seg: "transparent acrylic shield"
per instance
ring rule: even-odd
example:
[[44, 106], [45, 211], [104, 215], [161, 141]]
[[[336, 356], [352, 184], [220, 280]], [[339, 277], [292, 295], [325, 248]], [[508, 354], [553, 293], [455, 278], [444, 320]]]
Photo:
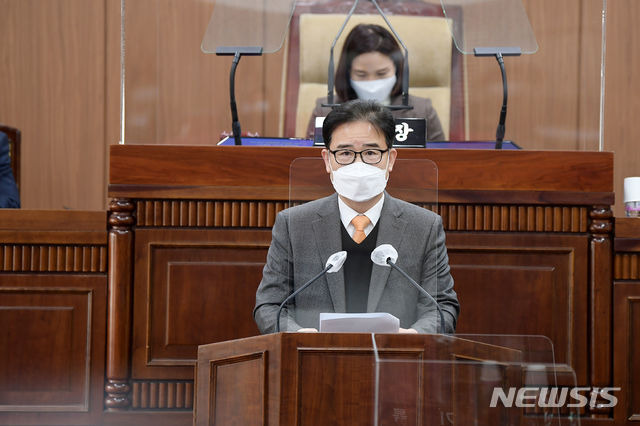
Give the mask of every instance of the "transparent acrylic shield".
[[295, 5], [295, 0], [271, 0], [267, 2], [252, 0], [216, 0], [210, 20], [202, 41], [202, 51], [208, 53], [215, 53], [218, 47], [261, 47], [264, 54], [278, 51], [282, 46]]
[[376, 364], [375, 373], [374, 412], [375, 425], [566, 425], [580, 425], [579, 413], [586, 405], [596, 403], [590, 388], [577, 388], [576, 374], [570, 366], [555, 364], [551, 341], [543, 336], [515, 336], [429, 335], [414, 339], [394, 335], [372, 334]]
[[[358, 244], [353, 241], [341, 221], [337, 196], [329, 177], [323, 159], [319, 158], [298, 158], [290, 165], [290, 205], [295, 207], [288, 214], [289, 251], [291, 271], [288, 292], [300, 291], [282, 311], [281, 331], [296, 331], [299, 327], [321, 329], [319, 319], [321, 313], [388, 313], [399, 319], [399, 328], [409, 328], [416, 323], [420, 324], [422, 332], [436, 332], [440, 326], [439, 316], [434, 303], [398, 271], [389, 266], [369, 263], [372, 251], [384, 244], [389, 244], [398, 252], [394, 263], [434, 298], [438, 298], [439, 283], [438, 260], [443, 258], [444, 245], [437, 245], [432, 233], [433, 214], [419, 209], [437, 210], [437, 167], [431, 160], [407, 160], [397, 159], [390, 174], [379, 219], [364, 241]], [[374, 320], [346, 319], [342, 323], [343, 328], [322, 329], [328, 332], [369, 332]], [[321, 273], [332, 255], [343, 250], [348, 251], [347, 262], [338, 272]], [[354, 272], [356, 265], [363, 265], [364, 272]], [[299, 289], [316, 277], [316, 281], [303, 290]]]
[[524, 54], [532, 54], [538, 50], [538, 45], [526, 12], [521, 0], [441, 0], [444, 13], [448, 17], [456, 47], [464, 54], [474, 54], [474, 49], [483, 48], [517, 48]]
[[[229, 99], [229, 74], [232, 58], [203, 53], [202, 44], [212, 19], [222, 19], [226, 12], [243, 13], [228, 0], [214, 2], [198, 0], [122, 0], [121, 65], [110, 67], [109, 78], [118, 88], [108, 90], [114, 97], [120, 88], [120, 107], [111, 115], [119, 116], [120, 144], [217, 145], [231, 130]], [[577, 151], [614, 150], [615, 143], [606, 144], [603, 137], [605, 8], [604, 0], [586, 0], [579, 2], [555, 2], [551, 18], [547, 2], [526, 2], [526, 13], [539, 47], [536, 54], [505, 58], [509, 87], [509, 105], [505, 141], [509, 140], [526, 150], [556, 150]], [[464, 37], [469, 31], [461, 19], [477, 20], [493, 13], [492, 3], [487, 1], [460, 2], [446, 0], [444, 11], [440, 0], [417, 2], [395, 0], [380, 4], [409, 50], [410, 75], [409, 95], [430, 99], [439, 117], [447, 139], [473, 142], [494, 140], [502, 96], [499, 70], [494, 60], [461, 54], [455, 46], [459, 41], [466, 52], [473, 49]], [[272, 54], [242, 58], [236, 77], [236, 100], [242, 131], [266, 139], [265, 144], [296, 144], [287, 138], [308, 138], [307, 127], [317, 99], [327, 95], [327, 68], [330, 45], [354, 2], [337, 2], [332, 10], [319, 6], [325, 2], [295, 4], [282, 49]], [[278, 48], [284, 35], [274, 36], [276, 27], [284, 29], [291, 13], [292, 2], [242, 4], [256, 17], [242, 25], [233, 25], [225, 20], [211, 29], [223, 33], [212, 37], [207, 52], [225, 44], [263, 45], [265, 53]], [[341, 42], [356, 22], [367, 20], [385, 25], [373, 6], [361, 0], [333, 52], [336, 66], [341, 54]], [[436, 38], [427, 22], [435, 19], [453, 20], [456, 43], [446, 22]], [[446, 38], [446, 48], [435, 51], [425, 41]], [[323, 19], [310, 21], [310, 17], [336, 15], [341, 15], [330, 27]], [[252, 39], [243, 39], [233, 33], [239, 28]], [[533, 45], [522, 43], [526, 52], [535, 50]], [[431, 87], [434, 80], [444, 81], [444, 86]], [[456, 147], [435, 142], [432, 147]], [[246, 31], [250, 26], [261, 30]]]

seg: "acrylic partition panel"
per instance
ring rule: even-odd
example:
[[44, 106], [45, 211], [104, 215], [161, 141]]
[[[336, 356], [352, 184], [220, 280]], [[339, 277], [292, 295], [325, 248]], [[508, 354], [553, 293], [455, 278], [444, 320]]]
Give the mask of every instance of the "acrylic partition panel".
[[[229, 79], [232, 56], [215, 56], [216, 47], [260, 45], [265, 56], [243, 57], [239, 65], [236, 79], [238, 108], [242, 125], [250, 134], [277, 136], [278, 97], [270, 95], [271, 91], [278, 94], [282, 61], [281, 47], [284, 41], [294, 2], [290, 0], [266, 3], [253, 1], [151, 0], [122, 0], [122, 17], [121, 52], [122, 70], [121, 93], [121, 144], [161, 144], [216, 145], [224, 133], [231, 131]], [[265, 130], [264, 126], [268, 122], [275, 122], [274, 130]]]
[[[305, 137], [306, 126], [317, 98], [326, 95], [327, 69], [330, 46], [355, 1], [322, 0], [299, 2], [281, 0], [273, 11], [259, 2], [242, 1], [246, 13], [225, 0], [122, 0], [122, 93], [121, 142], [128, 144], [160, 144], [215, 145], [231, 131], [229, 83], [232, 58], [209, 53], [222, 45], [263, 43], [262, 56], [242, 56], [235, 79], [235, 93], [242, 134], [273, 138]], [[508, 3], [513, 1], [529, 23], [535, 42], [524, 45], [522, 56], [505, 58], [508, 93], [505, 140], [511, 140], [524, 149], [577, 150], [598, 150], [602, 141], [601, 107], [604, 75], [602, 65], [606, 0], [572, 0], [558, 3], [552, 0], [499, 0]], [[392, 0], [378, 3], [409, 50], [410, 80], [409, 94], [431, 98], [442, 120], [446, 139], [481, 141], [494, 140], [503, 98], [501, 71], [495, 58], [460, 53], [456, 45], [468, 53], [466, 28], [493, 28], [499, 22], [513, 25], [514, 13], [508, 8], [495, 7], [496, 0], [471, 1], [457, 0]], [[427, 24], [405, 24], [400, 14], [415, 18], [434, 16], [446, 19], [455, 37], [449, 32], [452, 55], [429, 51], [423, 31], [432, 31]], [[386, 26], [373, 4], [360, 0], [336, 45], [333, 58], [337, 67], [344, 38], [354, 23], [369, 19]], [[426, 68], [444, 68], [451, 75], [443, 102], [422, 87], [421, 74]], [[341, 15], [337, 21], [320, 28], [310, 44], [301, 33], [308, 29], [307, 15]], [[310, 58], [314, 91], [306, 95], [301, 85], [306, 82]], [[271, 144], [287, 144], [287, 140], [273, 140]], [[238, 28], [251, 28], [255, 30], [236, 32]], [[452, 131], [457, 119], [460, 131]], [[486, 30], [483, 34], [491, 37], [492, 31]]]
[[279, 0], [266, 2], [259, 0], [217, 0], [202, 42], [202, 50], [206, 53], [216, 53], [219, 48], [234, 48], [238, 49], [249, 47], [259, 48], [263, 53], [273, 53], [282, 47], [293, 9], [296, 0]]
[[474, 47], [520, 47], [522, 56], [504, 56], [508, 94], [505, 140], [512, 140], [524, 149], [573, 150], [584, 151], [599, 150], [603, 142], [601, 109], [604, 98], [603, 44], [605, 39], [606, 0], [569, 1], [565, 2], [518, 0], [441, 0], [445, 13], [449, 18], [457, 49], [464, 53], [467, 116], [467, 140], [483, 140], [495, 138], [503, 100], [503, 87], [500, 69], [495, 57], [474, 57]]
[[394, 335], [372, 334], [376, 365], [375, 373], [374, 416], [376, 426], [397, 424], [412, 425], [470, 425], [580, 425], [579, 411], [586, 405], [594, 402], [588, 388], [576, 388], [576, 373], [566, 366], [554, 363], [553, 348], [551, 341], [542, 336], [458, 335], [437, 335], [431, 345], [399, 351], [393, 347]]

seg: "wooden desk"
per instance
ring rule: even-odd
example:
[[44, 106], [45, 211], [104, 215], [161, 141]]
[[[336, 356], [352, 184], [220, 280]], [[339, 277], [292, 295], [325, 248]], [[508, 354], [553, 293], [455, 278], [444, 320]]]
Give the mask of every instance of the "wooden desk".
[[100, 424], [102, 413], [106, 335], [107, 281], [107, 233], [105, 212], [65, 211], [37, 211], [2, 209], [0, 213], [0, 331], [0, 424]]

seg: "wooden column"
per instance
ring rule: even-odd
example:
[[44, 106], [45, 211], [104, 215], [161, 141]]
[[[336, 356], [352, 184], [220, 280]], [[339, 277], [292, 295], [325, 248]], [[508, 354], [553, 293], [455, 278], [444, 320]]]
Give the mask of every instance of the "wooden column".
[[115, 199], [110, 203], [108, 220], [109, 228], [108, 244], [109, 248], [107, 350], [105, 393], [105, 409], [127, 409], [130, 405], [130, 357], [132, 289], [132, 255], [133, 233], [132, 234], [134, 204], [129, 199]]
[[[612, 313], [611, 309], [613, 286], [612, 277], [612, 247], [613, 215], [609, 206], [595, 206], [589, 211], [590, 223], [589, 229], [590, 259], [589, 271], [590, 277], [590, 301], [589, 299], [591, 336], [590, 343], [590, 377], [591, 385], [595, 387], [609, 386], [612, 380], [611, 357], [612, 339], [611, 335]], [[594, 406], [591, 410], [592, 414], [611, 416], [611, 408], [603, 409]]]

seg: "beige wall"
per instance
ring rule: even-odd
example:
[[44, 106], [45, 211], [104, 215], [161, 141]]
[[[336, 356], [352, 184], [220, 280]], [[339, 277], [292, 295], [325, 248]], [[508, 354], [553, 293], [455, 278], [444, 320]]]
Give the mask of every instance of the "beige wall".
[[638, 144], [640, 137], [640, 72], [640, 29], [637, 24], [640, 14], [640, 3], [633, 0], [618, 0], [607, 2], [610, 6], [608, 15], [607, 36], [605, 122], [605, 149], [614, 153], [616, 203], [615, 216], [624, 216], [623, 197], [623, 179], [627, 176], [640, 176], [640, 151]]
[[[108, 145], [119, 141], [119, 50], [120, 0], [0, 0], [0, 122], [18, 127], [23, 131], [21, 194], [24, 208], [105, 209]], [[598, 0], [524, 0], [540, 49], [535, 55], [506, 59], [510, 90], [507, 136], [528, 149], [597, 150], [600, 44]], [[228, 108], [228, 74], [231, 59], [199, 54], [198, 46], [212, 6], [211, 2], [181, 2], [180, 8], [153, 0], [129, 1], [127, 13], [141, 21], [148, 17], [150, 27], [130, 29], [128, 38], [146, 42], [129, 44], [129, 83], [134, 87], [160, 88], [149, 107], [145, 92], [127, 99], [128, 115], [140, 110], [145, 115], [126, 137], [163, 143], [214, 143], [222, 130], [231, 130]], [[634, 138], [640, 133], [640, 105], [633, 97], [640, 82], [634, 71], [640, 58], [640, 32], [633, 23], [640, 17], [640, 8], [635, 0], [608, 2], [607, 72], [604, 149], [616, 152], [616, 215], [622, 215], [622, 177], [640, 174]], [[243, 58], [237, 71], [237, 93], [243, 129], [267, 135], [277, 135], [283, 52], [258, 58]], [[467, 57], [470, 139], [490, 139], [494, 137], [501, 98], [500, 72], [494, 59]], [[152, 28], [156, 23], [171, 18], [175, 25]], [[162, 44], [162, 55], [153, 50]]]

